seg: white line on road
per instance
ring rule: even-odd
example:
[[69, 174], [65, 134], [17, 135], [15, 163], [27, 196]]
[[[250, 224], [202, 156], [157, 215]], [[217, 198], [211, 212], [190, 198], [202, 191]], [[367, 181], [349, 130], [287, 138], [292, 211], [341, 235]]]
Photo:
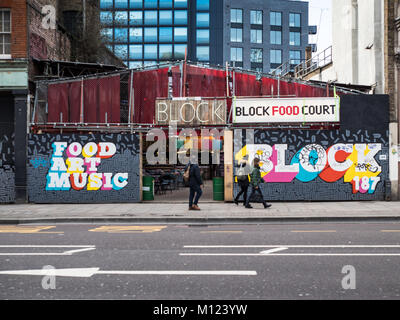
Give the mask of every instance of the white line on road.
[[400, 253], [275, 253], [270, 254], [258, 253], [180, 253], [179, 256], [265, 256], [321, 256], [400, 256]]
[[239, 270], [224, 270], [220, 271], [212, 270], [202, 270], [204, 271], [195, 270], [140, 270], [100, 271], [99, 268], [69, 268], [67, 269], [43, 269], [21, 270], [16, 270], [0, 271], [0, 275], [23, 275], [46, 276], [78, 277], [90, 277], [96, 274], [121, 275], [220, 275], [243, 276], [250, 276], [257, 275], [257, 271]]
[[276, 252], [283, 251], [289, 249], [286, 247], [278, 247], [280, 248], [275, 248], [259, 252], [261, 253], [259, 254], [271, 254]]
[[345, 249], [366, 248], [371, 248], [376, 249], [383, 248], [387, 249], [392, 248], [400, 248], [400, 245], [185, 245], [184, 248], [195, 248], [199, 249], [210, 248], [224, 249], [229, 248], [273, 248], [271, 249], [262, 251], [258, 253], [246, 253], [224, 252], [204, 252], [180, 253], [179, 256], [400, 256], [400, 253], [384, 253], [380, 252], [376, 253], [362, 253], [358, 252], [342, 253], [335, 252], [331, 253], [330, 252], [314, 253], [311, 252], [307, 253], [276, 253], [291, 248], [337, 248]]
[[53, 248], [51, 249], [58, 248], [80, 248], [82, 249], [69, 250], [62, 252], [4, 252], [0, 253], [0, 256], [69, 256], [75, 253], [94, 250], [97, 248], [93, 245], [0, 245], [0, 248]]
[[276, 245], [184, 245], [183, 248], [275, 248], [279, 247], [292, 248], [400, 248], [400, 245], [281, 245]]

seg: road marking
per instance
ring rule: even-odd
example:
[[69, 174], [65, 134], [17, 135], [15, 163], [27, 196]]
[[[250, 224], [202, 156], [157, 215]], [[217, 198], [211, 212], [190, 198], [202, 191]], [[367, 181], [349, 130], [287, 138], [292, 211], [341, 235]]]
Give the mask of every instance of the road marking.
[[250, 276], [257, 275], [257, 271], [241, 270], [240, 271], [234, 270], [224, 270], [220, 271], [212, 270], [206, 270], [202, 271], [196, 270], [156, 270], [128, 270], [102, 271], [98, 268], [69, 268], [67, 269], [42, 269], [20, 270], [12, 270], [0, 271], [0, 275], [23, 275], [46, 276], [78, 277], [90, 277], [96, 274], [121, 275], [213, 275]]
[[185, 256], [400, 256], [400, 253], [281, 253], [273, 254], [275, 253], [270, 254], [256, 253], [181, 253], [178, 255]]
[[381, 230], [381, 232], [400, 232], [400, 230]]
[[223, 231], [222, 230], [220, 231], [202, 231], [199, 233], [242, 233], [242, 231], [231, 231], [227, 230]]
[[59, 252], [0, 252], [0, 256], [69, 256], [77, 253], [94, 250], [97, 248], [93, 245], [0, 245], [0, 248], [53, 248], [51, 249], [58, 248], [70, 248], [68, 249], [77, 248], [81, 249], [76, 249]]
[[293, 230], [290, 232], [297, 233], [333, 233], [337, 231], [335, 230]]
[[296, 248], [400, 248], [400, 245], [184, 245], [183, 248], [275, 248], [279, 247]]
[[275, 248], [259, 252], [261, 253], [259, 254], [271, 254], [276, 252], [283, 251], [289, 249], [286, 247], [278, 247], [280, 248]]
[[337, 248], [345, 249], [362, 248], [383, 248], [387, 249], [392, 248], [400, 248], [400, 245], [187, 245], [183, 248], [256, 248], [271, 248], [271, 249], [255, 253], [219, 252], [200, 252], [180, 253], [179, 256], [400, 256], [400, 253], [386, 253], [382, 252], [374, 253], [365, 253], [355, 252], [351, 253], [325, 252], [315, 253], [311, 252], [307, 253], [302, 252], [298, 253], [278, 253], [276, 252], [287, 250], [290, 248]]
[[10, 233], [31, 234], [38, 234], [36, 233], [43, 234], [55, 234], [59, 233], [60, 234], [65, 232], [51, 231], [44, 231], [42, 230], [47, 230], [55, 228], [57, 226], [28, 226], [14, 225], [6, 226], [2, 225], [4, 226], [0, 226], [0, 233]]
[[88, 230], [91, 232], [97, 232], [116, 233], [147, 233], [158, 232], [167, 227], [165, 226], [103, 226]]

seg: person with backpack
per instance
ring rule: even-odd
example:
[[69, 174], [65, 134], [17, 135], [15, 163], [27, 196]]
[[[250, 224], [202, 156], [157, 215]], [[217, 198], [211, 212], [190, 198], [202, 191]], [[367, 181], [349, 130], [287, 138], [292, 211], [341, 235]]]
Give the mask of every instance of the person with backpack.
[[261, 173], [259, 165], [260, 160], [256, 157], [254, 160], [254, 167], [250, 175], [250, 182], [252, 189], [250, 196], [247, 199], [245, 206], [245, 208], [252, 208], [251, 204], [250, 206], [250, 201], [251, 197], [255, 195], [255, 193], [258, 193], [261, 197], [264, 207], [264, 208], [268, 208], [271, 207], [271, 204], [267, 204], [263, 197], [263, 195], [260, 188], [260, 184], [265, 182], [264, 181], [261, 176]]
[[185, 182], [189, 184], [190, 191], [189, 198], [189, 210], [201, 210], [198, 205], [198, 202], [202, 194], [202, 189], [203, 183], [200, 172], [200, 167], [195, 163], [190, 163], [190, 161], [186, 167], [185, 166], [185, 171], [184, 176]]
[[240, 187], [240, 191], [235, 198], [234, 201], [235, 204], [238, 205], [240, 196], [243, 194], [243, 205], [247, 204], [246, 203], [247, 195], [249, 184], [249, 179], [248, 174], [250, 171], [249, 164], [247, 160], [249, 156], [245, 156], [245, 158], [241, 160], [239, 164], [239, 168], [236, 175], [237, 181]]

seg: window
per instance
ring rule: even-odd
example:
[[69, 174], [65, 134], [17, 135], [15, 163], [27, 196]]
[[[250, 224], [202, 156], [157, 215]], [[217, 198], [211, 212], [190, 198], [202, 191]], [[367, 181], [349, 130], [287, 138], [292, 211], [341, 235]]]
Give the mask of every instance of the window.
[[167, 44], [169, 45], [164, 44], [163, 45], [159, 45], [159, 59], [162, 60], [171, 60], [173, 56], [172, 45], [173, 44]]
[[157, 11], [144, 11], [144, 24], [147, 25], [157, 25]]
[[130, 24], [133, 25], [141, 25], [143, 22], [143, 15], [142, 11], [130, 11]]
[[115, 21], [118, 25], [123, 26], [127, 26], [128, 24], [128, 12], [126, 11], [116, 11], [115, 14]]
[[243, 62], [243, 50], [244, 49], [240, 48], [231, 47], [231, 61], [234, 62]]
[[175, 8], [187, 8], [187, 0], [174, 0], [174, 4]]
[[160, 11], [159, 12], [159, 24], [162, 25], [172, 25], [172, 11], [168, 10], [162, 10]]
[[289, 37], [289, 44], [293, 46], [300, 46], [301, 44], [300, 36], [300, 32], [290, 32]]
[[251, 29], [251, 43], [257, 43], [261, 44], [262, 42], [262, 30], [256, 29]]
[[157, 59], [157, 45], [150, 45], [146, 44], [148, 45], [144, 45], [144, 58], [147, 59]]
[[109, 11], [101, 11], [100, 14], [100, 21], [102, 25], [108, 25], [112, 24], [113, 20], [113, 13]]
[[263, 61], [263, 50], [258, 48], [256, 49], [251, 49], [250, 56], [250, 61], [254, 63], [262, 63]]
[[157, 8], [157, 0], [144, 0], [144, 7], [147, 8]]
[[100, 8], [103, 9], [111, 9], [113, 6], [113, 0], [100, 0]]
[[144, 66], [153, 66], [157, 64], [157, 62], [155, 61], [144, 61]]
[[282, 32], [280, 31], [276, 31], [272, 30], [271, 32], [270, 30], [270, 43], [272, 44], [281, 45], [282, 43]]
[[197, 53], [196, 51], [197, 60], [202, 61], [209, 61], [209, 46], [197, 46]]
[[209, 27], [209, 13], [197, 13], [196, 16], [196, 26], [199, 27]]
[[143, 48], [142, 45], [130, 45], [129, 48], [129, 58], [132, 59], [141, 59], [143, 58], [143, 54], [142, 52]]
[[295, 50], [289, 52], [290, 60], [290, 64], [297, 65], [301, 63], [301, 51]]
[[240, 28], [231, 28], [231, 42], [242, 42], [242, 29]]
[[262, 25], [262, 11], [258, 10], [251, 10], [250, 13], [250, 23], [253, 24]]
[[162, 8], [172, 8], [172, 4], [173, 0], [159, 0], [159, 7]]
[[270, 14], [270, 25], [273, 26], [282, 26], [282, 13], [280, 12], [271, 11]]
[[197, 10], [209, 10], [209, 0], [197, 0]]
[[139, 68], [143, 66], [143, 63], [140, 61], [130, 61], [129, 63], [129, 67], [130, 69], [134, 69]]
[[127, 42], [128, 40], [128, 29], [126, 28], [116, 28], [114, 29], [115, 35], [115, 41], [118, 42]]
[[172, 42], [172, 27], [160, 27], [159, 30], [159, 42]]
[[123, 60], [126, 60], [128, 57], [128, 46], [126, 45], [115, 45], [114, 48], [114, 52], [116, 56]]
[[270, 50], [270, 63], [273, 64], [282, 64], [282, 52], [281, 50], [277, 50], [273, 49], [274, 50]]
[[187, 40], [187, 28], [185, 27], [175, 27], [174, 30], [174, 40], [177, 42], [186, 42]]
[[129, 33], [129, 42], [137, 43], [138, 42], [142, 42], [143, 38], [143, 32], [142, 28], [130, 28]]
[[115, 8], [126, 9], [128, 8], [128, 0], [115, 0]]
[[[111, 42], [113, 39], [113, 29], [111, 28], [105, 28], [101, 30], [102, 37], [104, 37], [105, 41], [107, 41]], [[0, 42], [2, 43], [5, 41], [2, 41], [3, 37], [3, 35], [4, 34], [0, 33]], [[2, 46], [0, 43], [0, 54], [4, 54], [2, 50]]]
[[301, 18], [301, 14], [297, 13], [290, 13], [289, 16], [289, 26], [292, 27], [300, 27], [301, 25], [301, 21], [300, 23]]
[[185, 57], [185, 51], [187, 46], [184, 44], [175, 44], [174, 47], [174, 58], [177, 59], [184, 59]]
[[175, 11], [174, 12], [174, 24], [179, 25], [186, 25], [187, 23], [187, 10], [177, 10]]
[[196, 42], [199, 44], [207, 44], [209, 43], [210, 35], [209, 29], [198, 29], [196, 32]]
[[157, 28], [144, 28], [144, 42], [157, 42]]
[[142, 0], [130, 0], [130, 8], [136, 9], [137, 8], [142, 8]]
[[233, 23], [243, 23], [243, 10], [241, 9], [231, 9], [231, 18], [230, 22]]

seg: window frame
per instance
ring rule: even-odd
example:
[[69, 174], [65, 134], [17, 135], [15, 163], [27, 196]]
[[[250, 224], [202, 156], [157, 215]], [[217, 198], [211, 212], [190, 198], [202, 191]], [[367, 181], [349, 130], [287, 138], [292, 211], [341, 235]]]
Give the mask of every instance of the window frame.
[[[242, 43], [243, 41], [243, 28], [239, 28], [231, 27], [230, 30], [230, 42], [237, 43]], [[238, 39], [238, 32], [240, 29], [240, 42]], [[233, 31], [234, 31], [235, 37], [233, 37]], [[235, 38], [237, 40], [232, 40]]]

